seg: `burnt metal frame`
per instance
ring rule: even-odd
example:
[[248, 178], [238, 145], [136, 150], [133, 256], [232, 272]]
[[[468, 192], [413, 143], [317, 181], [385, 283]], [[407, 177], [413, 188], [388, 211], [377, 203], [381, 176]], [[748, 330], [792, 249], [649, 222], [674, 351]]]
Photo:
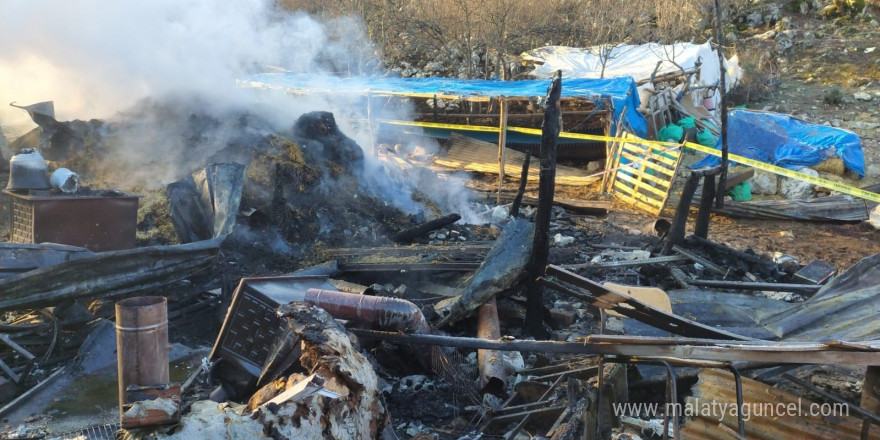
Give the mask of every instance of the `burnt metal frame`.
[[[29, 376], [36, 364], [36, 357], [26, 349], [21, 346], [14, 341], [6, 334], [0, 334], [0, 341], [24, 358], [27, 362], [21, 374], [16, 374], [11, 367], [1, 360], [0, 361], [0, 370], [7, 374], [12, 381], [17, 384], [23, 383]], [[58, 327], [56, 325], [54, 336], [57, 338]]]
[[[598, 386], [597, 409], [601, 404], [602, 394], [604, 387], [603, 365], [605, 362], [614, 363], [660, 365], [666, 368], [667, 372], [666, 385], [667, 399], [671, 400], [672, 408], [678, 408], [676, 375], [671, 362], [666, 359], [640, 359], [636, 357], [625, 357], [612, 355], [610, 361], [606, 355], [599, 355]], [[738, 370], [732, 363], [700, 362], [687, 361], [687, 366], [701, 366], [705, 368], [727, 368], [734, 374], [737, 400], [737, 413], [738, 429], [740, 437], [745, 438], [745, 425], [742, 413], [743, 401], [742, 377]], [[679, 416], [674, 410], [673, 415], [673, 436], [674, 440], [680, 440], [680, 427]], [[599, 334], [605, 334], [605, 322], [606, 314], [604, 310], [600, 310], [600, 319]], [[669, 437], [669, 414], [664, 410], [664, 439]], [[600, 436], [600, 426], [597, 422], [595, 436], [598, 440]]]
[[[601, 401], [604, 377], [601, 373], [601, 366], [605, 363], [613, 363], [659, 365], [665, 367], [667, 371], [667, 398], [671, 401], [673, 409], [678, 407], [677, 397], [676, 374], [671, 361], [666, 359], [642, 359], [613, 356], [609, 359], [600, 354], [599, 395], [597, 401]], [[707, 368], [729, 369], [734, 374], [737, 399], [737, 418], [739, 435], [745, 439], [745, 425], [742, 413], [743, 399], [742, 377], [737, 368], [731, 364], [719, 365], [715, 363], [694, 363], [688, 362], [686, 366], [691, 366]], [[673, 439], [680, 440], [680, 428], [679, 415], [673, 411]], [[664, 412], [664, 438], [668, 438], [669, 414]], [[598, 425], [597, 426], [596, 438], [599, 438]]]

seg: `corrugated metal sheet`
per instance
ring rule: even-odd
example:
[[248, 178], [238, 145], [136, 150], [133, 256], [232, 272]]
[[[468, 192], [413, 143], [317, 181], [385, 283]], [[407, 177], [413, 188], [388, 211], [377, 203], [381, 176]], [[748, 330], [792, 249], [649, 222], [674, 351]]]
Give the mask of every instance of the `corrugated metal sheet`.
[[[832, 439], [839, 440], [860, 439], [862, 421], [859, 417], [832, 415], [828, 416], [811, 416], [811, 407], [815, 402], [753, 380], [743, 378], [743, 403], [753, 409], [745, 423], [747, 439], [785, 440], [792, 439]], [[736, 405], [736, 390], [733, 374], [727, 371], [711, 369], [703, 369], [699, 375], [699, 382], [694, 386], [692, 395], [685, 400], [692, 408], [705, 407], [715, 402], [728, 408]], [[737, 418], [728, 412], [719, 422], [720, 414], [711, 414], [708, 410], [695, 417], [689, 418], [682, 428], [681, 439], [709, 439], [728, 440], [735, 438], [731, 433], [720, 427], [719, 423], [729, 428], [734, 432], [738, 431]], [[760, 416], [757, 412], [759, 405], [771, 405], [784, 404], [787, 411], [790, 406], [800, 415], [777, 414], [769, 415], [766, 411]], [[880, 439], [880, 427], [873, 426], [868, 439]]]

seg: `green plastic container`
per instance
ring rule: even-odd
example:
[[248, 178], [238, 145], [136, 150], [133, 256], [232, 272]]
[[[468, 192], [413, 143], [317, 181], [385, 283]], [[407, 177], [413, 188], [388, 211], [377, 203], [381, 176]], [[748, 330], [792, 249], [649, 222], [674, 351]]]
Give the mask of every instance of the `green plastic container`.
[[747, 201], [751, 200], [751, 184], [747, 181], [739, 184], [733, 187], [728, 193], [734, 201], [740, 202], [741, 201]]

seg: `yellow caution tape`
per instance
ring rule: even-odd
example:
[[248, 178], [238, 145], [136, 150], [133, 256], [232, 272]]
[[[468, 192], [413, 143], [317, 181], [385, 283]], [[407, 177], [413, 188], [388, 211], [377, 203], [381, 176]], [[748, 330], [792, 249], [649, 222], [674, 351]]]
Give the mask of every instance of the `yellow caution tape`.
[[[728, 154], [729, 160], [758, 169], [770, 172], [786, 177], [820, 186], [838, 192], [878, 203], [880, 203], [880, 194], [875, 193], [829, 180], [805, 174], [799, 172], [776, 166], [748, 158], [733, 154]], [[687, 148], [721, 157], [721, 151], [689, 142], [685, 144]]]
[[[838, 192], [874, 202], [880, 203], [880, 194], [868, 191], [833, 181], [801, 173], [734, 154], [728, 154], [728, 160], [789, 178], [809, 183]], [[394, 125], [462, 131], [500, 133], [500, 127], [424, 122], [389, 120], [380, 120], [376, 122]], [[560, 132], [559, 138], [606, 142], [621, 142], [670, 147], [680, 147], [680, 143], [644, 140], [636, 137], [627, 138], [599, 135], [565, 132]], [[689, 142], [685, 142], [685, 147], [700, 152], [720, 157], [722, 152], [713, 148]], [[541, 129], [508, 126], [506, 131], [540, 136], [543, 133]]]

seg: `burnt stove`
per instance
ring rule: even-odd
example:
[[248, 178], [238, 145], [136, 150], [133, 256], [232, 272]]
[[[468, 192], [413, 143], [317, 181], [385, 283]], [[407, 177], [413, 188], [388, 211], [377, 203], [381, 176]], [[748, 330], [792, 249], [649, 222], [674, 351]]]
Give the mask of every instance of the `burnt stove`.
[[115, 191], [87, 191], [75, 194], [54, 193], [47, 191], [21, 191], [3, 190], [11, 198], [11, 228], [10, 241], [14, 243], [55, 243], [83, 247], [96, 252], [130, 249], [136, 247], [136, 228], [139, 197]]

